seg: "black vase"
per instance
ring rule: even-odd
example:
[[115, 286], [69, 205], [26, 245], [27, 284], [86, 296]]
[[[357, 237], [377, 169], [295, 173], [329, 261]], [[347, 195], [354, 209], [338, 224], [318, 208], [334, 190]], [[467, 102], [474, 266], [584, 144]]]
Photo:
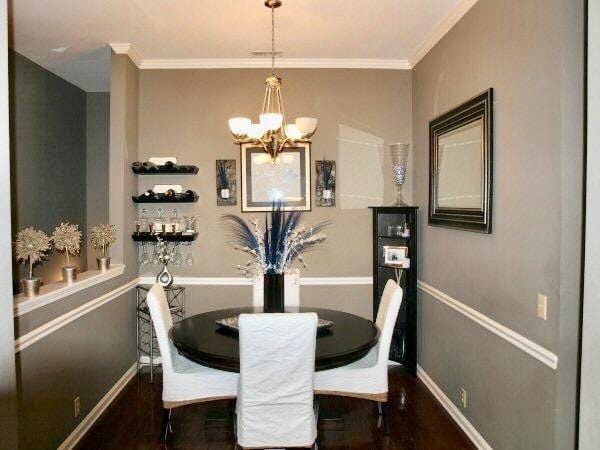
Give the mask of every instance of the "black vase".
[[270, 273], [266, 273], [264, 276], [264, 304], [263, 311], [266, 313], [280, 313], [284, 312], [285, 305], [284, 304], [284, 274]]

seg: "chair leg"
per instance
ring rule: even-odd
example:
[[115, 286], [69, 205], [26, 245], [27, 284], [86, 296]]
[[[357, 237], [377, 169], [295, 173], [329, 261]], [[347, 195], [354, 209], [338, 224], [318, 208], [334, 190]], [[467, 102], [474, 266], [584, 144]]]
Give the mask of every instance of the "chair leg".
[[161, 442], [166, 442], [169, 433], [173, 433], [171, 418], [172, 416], [172, 409], [163, 408], [163, 414], [161, 432]]
[[384, 432], [386, 435], [389, 434], [389, 406], [388, 402], [382, 403], [384, 402], [377, 402], [378, 410], [378, 415], [377, 428], [381, 428], [382, 425], [384, 425]]

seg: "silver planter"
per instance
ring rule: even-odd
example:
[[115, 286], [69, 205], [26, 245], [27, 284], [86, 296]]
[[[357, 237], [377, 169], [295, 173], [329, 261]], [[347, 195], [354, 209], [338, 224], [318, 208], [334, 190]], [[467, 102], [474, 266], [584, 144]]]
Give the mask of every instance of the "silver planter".
[[41, 282], [41, 278], [25, 278], [21, 280], [21, 284], [24, 296], [27, 297], [34, 297], [38, 295], [40, 290]]
[[70, 283], [68, 284], [75, 282], [77, 278], [77, 267], [75, 266], [66, 266], [62, 268], [62, 272], [63, 280], [66, 283]]
[[103, 256], [105, 257], [96, 257], [98, 269], [102, 272], [104, 272], [108, 271], [110, 267], [111, 257], [107, 256]]

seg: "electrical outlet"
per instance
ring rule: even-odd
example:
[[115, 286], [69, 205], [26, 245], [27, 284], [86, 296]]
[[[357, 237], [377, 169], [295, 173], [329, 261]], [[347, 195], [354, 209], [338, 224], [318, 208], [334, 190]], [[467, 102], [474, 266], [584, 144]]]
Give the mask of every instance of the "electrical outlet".
[[464, 388], [460, 387], [459, 390], [459, 396], [460, 402], [464, 410], [465, 409], [468, 407], [468, 396], [467, 392]]
[[538, 294], [537, 307], [537, 315], [540, 319], [547, 320], [547, 296], [542, 294]]
[[81, 406], [80, 397], [78, 396], [74, 398], [73, 403], [73, 410], [74, 418], [76, 418], [80, 415], [81, 411]]

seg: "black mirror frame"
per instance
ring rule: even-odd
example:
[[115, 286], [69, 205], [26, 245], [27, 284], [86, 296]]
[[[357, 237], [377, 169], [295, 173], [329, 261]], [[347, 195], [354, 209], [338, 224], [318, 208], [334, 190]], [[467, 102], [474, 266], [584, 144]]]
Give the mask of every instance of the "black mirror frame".
[[[429, 128], [429, 213], [428, 224], [432, 225], [490, 234], [492, 230], [492, 180], [493, 146], [493, 88], [490, 89], [431, 121]], [[483, 151], [483, 176], [482, 209], [441, 208], [437, 207], [437, 181], [438, 141], [439, 136], [473, 122], [479, 119], [483, 119], [484, 134]]]

